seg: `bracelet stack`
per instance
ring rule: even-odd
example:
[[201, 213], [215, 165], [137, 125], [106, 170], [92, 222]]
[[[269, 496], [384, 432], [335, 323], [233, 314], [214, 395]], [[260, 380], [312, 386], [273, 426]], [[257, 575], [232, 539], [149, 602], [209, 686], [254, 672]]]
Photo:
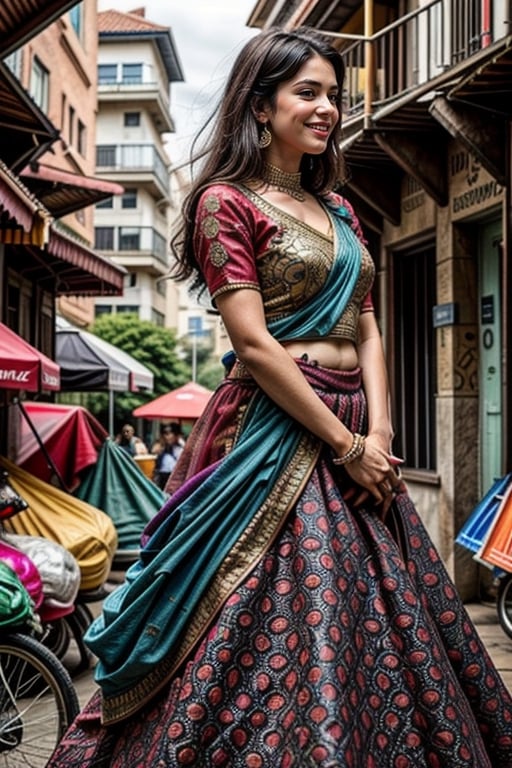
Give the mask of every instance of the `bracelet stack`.
[[365, 437], [358, 433], [353, 433], [353, 441], [349, 450], [342, 456], [333, 458], [333, 463], [338, 466], [347, 464], [352, 462], [361, 456], [365, 449]]

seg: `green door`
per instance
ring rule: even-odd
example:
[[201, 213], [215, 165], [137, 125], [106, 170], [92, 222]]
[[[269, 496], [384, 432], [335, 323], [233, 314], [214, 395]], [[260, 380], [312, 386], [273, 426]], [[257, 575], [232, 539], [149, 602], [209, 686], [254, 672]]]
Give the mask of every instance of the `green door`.
[[480, 230], [479, 247], [479, 292], [480, 308], [479, 331], [479, 353], [480, 431], [481, 439], [480, 464], [481, 494], [485, 493], [502, 473], [502, 367], [500, 269], [502, 232], [500, 219], [483, 225]]

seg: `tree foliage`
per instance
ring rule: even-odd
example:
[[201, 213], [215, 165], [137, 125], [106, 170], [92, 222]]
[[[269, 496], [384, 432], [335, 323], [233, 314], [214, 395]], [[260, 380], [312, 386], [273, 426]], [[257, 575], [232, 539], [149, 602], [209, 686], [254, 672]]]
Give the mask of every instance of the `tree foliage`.
[[[118, 427], [122, 421], [130, 420], [132, 412], [135, 408], [190, 381], [191, 377], [190, 367], [178, 356], [176, 335], [173, 330], [159, 326], [150, 321], [141, 320], [134, 313], [102, 314], [91, 327], [91, 332], [127, 353], [151, 370], [154, 376], [154, 387], [152, 392], [128, 393], [115, 393], [115, 421]], [[95, 394], [89, 398], [88, 408], [105, 424], [108, 405], [108, 394]]]

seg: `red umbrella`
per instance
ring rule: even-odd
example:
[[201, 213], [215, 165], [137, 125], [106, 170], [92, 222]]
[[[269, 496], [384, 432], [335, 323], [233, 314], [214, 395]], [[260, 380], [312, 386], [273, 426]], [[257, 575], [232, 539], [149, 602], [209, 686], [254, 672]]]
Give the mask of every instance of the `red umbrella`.
[[[98, 453], [108, 434], [101, 424], [82, 406], [33, 402], [24, 402], [23, 407], [29, 418], [31, 425], [24, 418], [20, 419], [20, 439], [16, 463], [30, 473], [46, 482], [51, 481], [52, 469], [56, 469], [68, 488], [73, 488], [77, 483], [82, 470], [98, 462]], [[47, 453], [51, 456], [53, 467], [48, 466], [46, 458], [32, 429], [34, 428]]]
[[194, 382], [190, 382], [185, 385], [161, 396], [133, 410], [133, 416], [149, 419], [197, 419], [202, 413], [212, 394], [212, 391]]
[[7, 326], [0, 322], [0, 388], [4, 388], [37, 392], [41, 390], [60, 390], [60, 367], [53, 361], [26, 341]]

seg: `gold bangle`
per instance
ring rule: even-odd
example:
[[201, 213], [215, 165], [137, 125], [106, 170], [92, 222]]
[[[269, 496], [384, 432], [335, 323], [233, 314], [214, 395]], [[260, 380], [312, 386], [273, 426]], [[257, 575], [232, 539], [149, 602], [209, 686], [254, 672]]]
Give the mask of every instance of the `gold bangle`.
[[354, 433], [352, 444], [349, 450], [342, 456], [333, 458], [333, 463], [337, 466], [341, 466], [352, 462], [358, 458], [364, 453], [365, 447], [365, 437], [358, 433]]

